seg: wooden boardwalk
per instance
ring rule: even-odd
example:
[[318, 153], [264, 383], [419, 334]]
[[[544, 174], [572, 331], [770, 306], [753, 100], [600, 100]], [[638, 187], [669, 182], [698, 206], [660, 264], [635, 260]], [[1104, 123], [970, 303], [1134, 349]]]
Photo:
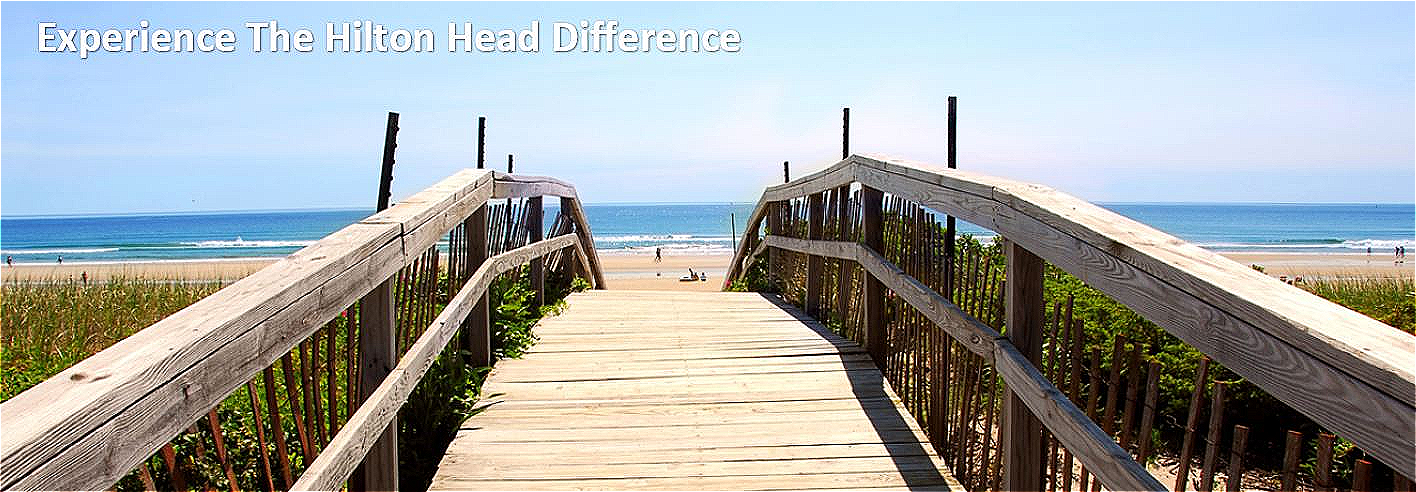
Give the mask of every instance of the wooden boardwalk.
[[864, 351], [793, 309], [756, 293], [593, 291], [571, 295], [565, 313], [544, 319], [535, 331], [541, 339], [523, 359], [500, 361], [484, 388], [490, 408], [464, 423], [442, 461], [431, 489], [564, 490], [607, 489], [898, 489], [963, 490], [945, 470], [920, 428], [909, 416]]

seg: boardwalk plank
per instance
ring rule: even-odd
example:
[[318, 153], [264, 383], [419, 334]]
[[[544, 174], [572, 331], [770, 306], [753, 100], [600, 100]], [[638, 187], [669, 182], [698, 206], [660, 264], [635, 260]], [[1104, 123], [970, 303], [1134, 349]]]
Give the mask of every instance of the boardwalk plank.
[[442, 461], [431, 489], [601, 490], [608, 489], [670, 490], [693, 489], [761, 490], [800, 489], [962, 490], [947, 473], [924, 435], [859, 346], [829, 332], [818, 323], [759, 294], [597, 291], [572, 295], [565, 313], [542, 321], [535, 330], [541, 340], [523, 359], [500, 362], [484, 387], [486, 411], [465, 421]]

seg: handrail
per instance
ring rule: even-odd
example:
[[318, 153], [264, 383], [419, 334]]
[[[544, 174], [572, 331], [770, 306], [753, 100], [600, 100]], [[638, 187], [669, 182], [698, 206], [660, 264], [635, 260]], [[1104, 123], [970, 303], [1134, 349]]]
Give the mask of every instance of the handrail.
[[[856, 184], [911, 200], [924, 206], [992, 230], [1124, 304], [1325, 427], [1337, 432], [1403, 474], [1411, 474], [1416, 440], [1416, 339], [1360, 314], [1274, 280], [1247, 267], [1092, 204], [1039, 185], [886, 158], [853, 155], [821, 171], [765, 190], [748, 222], [747, 235], [730, 265], [725, 286], [741, 276], [754, 251], [768, 246], [820, 254], [842, 247], [827, 241], [769, 237], [755, 245], [755, 235], [770, 204]], [[978, 354], [977, 347], [946, 326], [946, 331]], [[934, 308], [915, 299], [909, 303], [927, 314]], [[1067, 429], [1051, 429], [1060, 439]]]
[[520, 266], [531, 260], [568, 247], [574, 247], [577, 256], [583, 261], [587, 256], [575, 234], [565, 234], [515, 249], [492, 257], [477, 270], [427, 329], [409, 349], [393, 370], [374, 391], [299, 478], [290, 489], [315, 491], [340, 489], [364, 457], [380, 433], [396, 418], [399, 409], [444, 348], [458, 331], [466, 317], [497, 276]]
[[[589, 234], [588, 221], [582, 206], [577, 197], [575, 187], [554, 177], [517, 175], [495, 172], [496, 180], [493, 198], [523, 197], [530, 196], [556, 196], [561, 198], [562, 209], [578, 225], [577, 230], [582, 244], [594, 244]], [[585, 248], [587, 262], [592, 266], [591, 271], [595, 285], [603, 287], [605, 280], [597, 251], [593, 248]]]
[[878, 253], [858, 243], [850, 242], [810, 240], [770, 235], [762, 241], [765, 245], [814, 255], [854, 261], [969, 350], [998, 368], [1008, 386], [1028, 396], [1022, 399], [1063, 444], [1082, 460], [1089, 470], [1113, 490], [1167, 490], [1124, 450], [1112, 440], [1020, 353], [1008, 339], [904, 272]]
[[[151, 453], [357, 300], [415, 259], [492, 198], [517, 198], [551, 194], [562, 198], [576, 229], [581, 266], [593, 275], [595, 287], [603, 288], [603, 277], [574, 187], [550, 178], [528, 177], [468, 169], [455, 174], [389, 208], [338, 231], [205, 298], [65, 370], [0, 405], [0, 489], [98, 489], [110, 486]], [[555, 238], [535, 244], [559, 244], [569, 239]]]

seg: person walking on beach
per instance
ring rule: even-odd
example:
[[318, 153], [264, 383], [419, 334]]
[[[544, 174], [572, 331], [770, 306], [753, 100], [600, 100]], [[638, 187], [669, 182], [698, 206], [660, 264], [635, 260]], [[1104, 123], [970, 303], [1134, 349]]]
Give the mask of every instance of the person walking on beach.
[[87, 285], [88, 279], [86, 272], [87, 271], [82, 271], [81, 274], [81, 278], [83, 285]]
[[58, 264], [62, 264], [63, 262], [63, 260], [62, 255], [59, 255], [57, 259]]
[[655, 254], [655, 262], [657, 263], [662, 261], [662, 256], [661, 249], [660, 247], [656, 247]]

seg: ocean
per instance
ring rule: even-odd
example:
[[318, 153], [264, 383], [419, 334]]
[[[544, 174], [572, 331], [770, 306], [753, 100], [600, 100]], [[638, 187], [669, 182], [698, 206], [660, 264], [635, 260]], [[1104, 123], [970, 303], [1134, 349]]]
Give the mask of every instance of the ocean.
[[[61, 255], [65, 262], [113, 262], [276, 257], [286, 255], [372, 213], [370, 209], [345, 209], [85, 216], [30, 216], [0, 217], [0, 253], [18, 263], [55, 263]], [[1416, 247], [1416, 207], [1411, 204], [1230, 204], [1208, 203], [1181, 204], [1107, 203], [1102, 206], [1216, 252], [1245, 251], [1283, 253], [1356, 253], [1371, 248], [1374, 254], [1390, 254], [1395, 246]], [[729, 217], [735, 215], [738, 238], [754, 204], [605, 204], [584, 206], [600, 254], [652, 254], [659, 247], [667, 254], [731, 254], [734, 238]], [[992, 231], [960, 222], [960, 232], [983, 238], [993, 237]], [[552, 205], [545, 214], [547, 227], [557, 212]]]

